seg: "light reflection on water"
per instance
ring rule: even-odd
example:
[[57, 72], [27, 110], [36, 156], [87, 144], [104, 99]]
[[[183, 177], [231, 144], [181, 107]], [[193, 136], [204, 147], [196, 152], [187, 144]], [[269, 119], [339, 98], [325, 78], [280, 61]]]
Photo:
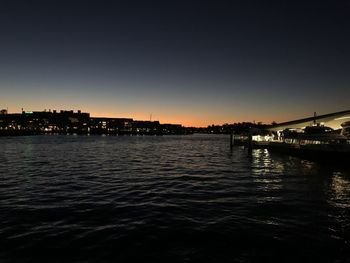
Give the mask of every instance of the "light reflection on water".
[[342, 262], [349, 257], [350, 193], [350, 174], [348, 170], [337, 167], [331, 167], [284, 155], [280, 155], [263, 150], [253, 150], [250, 156], [244, 148], [236, 147], [230, 151], [227, 136], [198, 135], [190, 136], [149, 137], [145, 136], [46, 136], [7, 138], [0, 138], [0, 177], [0, 259], [13, 259], [35, 261], [48, 258], [41, 252], [45, 250], [56, 255], [59, 261], [126, 261], [139, 260], [157, 262], [207, 261], [214, 262], [279, 262], [287, 257], [287, 262], [312, 261]]
[[277, 192], [282, 189], [282, 181], [281, 177], [283, 172], [281, 165], [276, 165], [271, 157], [269, 152], [265, 149], [259, 149], [252, 151], [252, 171], [253, 179], [257, 186], [258, 186], [257, 190], [267, 194], [262, 195], [257, 198], [259, 203], [277, 201], [281, 201], [281, 196], [273, 194]]
[[337, 207], [346, 209], [350, 208], [350, 178], [347, 177], [342, 174], [344, 173], [338, 172], [334, 172], [332, 177], [331, 190], [331, 200], [330, 200], [334, 206], [338, 206]]

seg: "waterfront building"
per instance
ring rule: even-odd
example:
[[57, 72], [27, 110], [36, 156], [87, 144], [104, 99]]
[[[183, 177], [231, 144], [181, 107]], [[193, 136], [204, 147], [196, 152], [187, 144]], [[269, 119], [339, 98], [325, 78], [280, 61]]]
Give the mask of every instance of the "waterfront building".
[[181, 134], [185, 133], [185, 129], [181, 125], [171, 124], [160, 124], [159, 121], [135, 121], [131, 118], [118, 118], [96, 117], [90, 117], [90, 113], [84, 113], [79, 110], [75, 112], [72, 110], [68, 111], [62, 110], [60, 111], [52, 110], [46, 111], [22, 111], [22, 113], [10, 114], [4, 111], [0, 115], [0, 135], [24, 135], [29, 134], [52, 133], [77, 134], [148, 134], [152, 135], [173, 134]]
[[161, 131], [161, 127], [159, 121], [146, 121], [134, 120], [132, 124], [132, 129], [134, 133], [145, 134], [162, 134]]
[[25, 131], [35, 133], [49, 132], [58, 133], [76, 133], [87, 132], [88, 128], [90, 113], [83, 113], [80, 111], [76, 112], [72, 111], [62, 111], [58, 112], [54, 110], [55, 111], [24, 111], [20, 114], [8, 114], [0, 116], [0, 130], [15, 131]]
[[129, 118], [116, 118], [96, 117], [92, 117], [90, 118], [89, 127], [89, 133], [94, 133], [99, 134], [108, 133], [113, 134], [113, 133], [117, 134], [124, 133], [130, 133], [132, 128], [133, 119]]
[[180, 124], [161, 124], [162, 133], [167, 134], [186, 134], [190, 132], [186, 129]]

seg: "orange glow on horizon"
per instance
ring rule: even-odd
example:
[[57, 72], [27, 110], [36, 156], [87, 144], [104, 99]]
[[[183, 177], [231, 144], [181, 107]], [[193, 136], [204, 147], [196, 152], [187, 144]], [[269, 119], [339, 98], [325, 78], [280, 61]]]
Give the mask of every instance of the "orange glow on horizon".
[[[220, 125], [237, 123], [242, 122], [252, 122], [255, 120], [243, 119], [229, 120], [222, 118], [215, 120], [209, 121], [211, 120], [197, 119], [189, 117], [169, 117], [165, 116], [160, 118], [152, 118], [152, 121], [158, 121], [162, 124], [168, 123], [173, 124], [180, 124], [186, 127], [206, 128], [212, 125]], [[146, 118], [144, 114], [125, 115], [119, 114], [104, 113], [90, 112], [90, 116], [93, 117], [119, 118], [131, 118], [135, 120], [141, 120], [146, 121], [150, 120], [150, 117]], [[261, 122], [264, 124], [270, 124], [275, 120], [271, 119], [264, 120], [257, 120], [254, 122]], [[281, 122], [288, 121], [288, 119], [284, 120], [278, 120]]]
[[[211, 112], [203, 112], [193, 111], [179, 113], [178, 111], [174, 110], [169, 112], [163, 112], [160, 114], [152, 114], [152, 121], [158, 121], [162, 124], [168, 123], [173, 124], [180, 124], [186, 127], [201, 127], [205, 128], [211, 125], [215, 125], [232, 124], [242, 122], [261, 122], [264, 124], [271, 124], [274, 120], [278, 123], [309, 116], [302, 114], [294, 114], [290, 113], [279, 116], [274, 113], [270, 115], [266, 113], [262, 116], [255, 112], [247, 112], [243, 110], [236, 113], [224, 112], [223, 113], [211, 114]], [[135, 120], [143, 120], [145, 121], [150, 120], [150, 113], [144, 113], [148, 110], [139, 109], [132, 111], [127, 111], [106, 106], [97, 107], [94, 105], [90, 105], [82, 107], [82, 105], [65, 105], [52, 103], [50, 108], [58, 111], [63, 110], [69, 110], [73, 109], [75, 112], [78, 110], [89, 113], [91, 117], [125, 118], [131, 118]], [[23, 110], [38, 111], [42, 111], [45, 109], [50, 109], [45, 105], [28, 105]], [[21, 112], [21, 108], [10, 105], [10, 113]]]

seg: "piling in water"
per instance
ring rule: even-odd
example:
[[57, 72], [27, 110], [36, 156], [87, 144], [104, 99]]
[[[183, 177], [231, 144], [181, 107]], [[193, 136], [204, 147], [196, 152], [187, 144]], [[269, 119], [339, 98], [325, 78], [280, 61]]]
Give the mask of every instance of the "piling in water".
[[250, 133], [249, 132], [247, 145], [248, 149], [248, 153], [252, 153], [252, 148], [253, 147], [252, 143], [253, 145], [252, 140], [252, 133]]
[[234, 135], [233, 131], [230, 135], [230, 147], [232, 150], [234, 143]]

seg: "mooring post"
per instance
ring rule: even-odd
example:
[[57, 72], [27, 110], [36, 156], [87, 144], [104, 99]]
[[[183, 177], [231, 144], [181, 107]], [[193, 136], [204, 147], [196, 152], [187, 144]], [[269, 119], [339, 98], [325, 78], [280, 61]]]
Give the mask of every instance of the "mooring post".
[[252, 132], [249, 132], [248, 139], [248, 143], [247, 144], [248, 148], [248, 152], [249, 154], [252, 153]]
[[232, 150], [234, 143], [234, 132], [231, 132], [230, 135], [230, 149]]

